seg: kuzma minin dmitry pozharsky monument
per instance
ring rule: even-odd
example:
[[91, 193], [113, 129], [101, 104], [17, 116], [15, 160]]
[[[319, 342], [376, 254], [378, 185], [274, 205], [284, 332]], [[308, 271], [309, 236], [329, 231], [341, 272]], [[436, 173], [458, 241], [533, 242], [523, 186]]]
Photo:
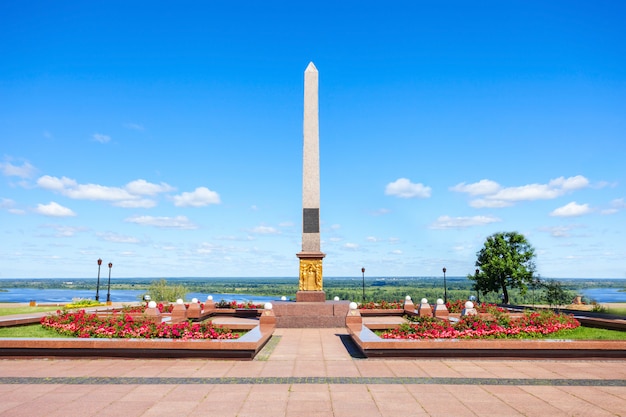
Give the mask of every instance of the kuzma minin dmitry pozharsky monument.
[[303, 162], [302, 219], [303, 223], [302, 236], [302, 251], [297, 254], [300, 261], [299, 270], [299, 290], [296, 295], [296, 301], [325, 302], [325, 294], [323, 290], [323, 281], [322, 260], [326, 254], [321, 252], [320, 241], [320, 178], [319, 155], [319, 122], [318, 99], [318, 71], [312, 61], [307, 67], [304, 74], [304, 106], [303, 129]]
[[295, 303], [291, 301], [276, 301], [273, 305], [277, 328], [306, 328], [341, 327], [346, 326], [346, 317], [349, 311], [349, 300], [326, 301], [323, 286], [323, 276], [322, 261], [325, 256], [321, 251], [320, 238], [320, 185], [319, 140], [318, 89], [318, 70], [311, 61], [304, 72], [304, 99], [303, 144], [302, 235], [302, 250], [296, 255], [299, 259], [299, 284]]

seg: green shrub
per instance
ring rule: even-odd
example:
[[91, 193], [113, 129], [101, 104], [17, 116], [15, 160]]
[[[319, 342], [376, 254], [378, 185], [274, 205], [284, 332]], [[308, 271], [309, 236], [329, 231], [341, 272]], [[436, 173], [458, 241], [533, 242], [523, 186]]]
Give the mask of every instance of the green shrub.
[[74, 299], [71, 304], [67, 304], [62, 308], [65, 309], [85, 308], [89, 307], [104, 306], [101, 302], [89, 299]]
[[600, 304], [594, 302], [593, 304], [592, 302], [592, 307], [591, 311], [594, 312], [603, 313], [607, 313], [607, 308], [604, 306]]
[[157, 281], [153, 281], [150, 285], [147, 293], [151, 298], [152, 301], [161, 302], [174, 302], [178, 299], [184, 299], [186, 295], [189, 291], [187, 287], [181, 284], [168, 284], [165, 278]]

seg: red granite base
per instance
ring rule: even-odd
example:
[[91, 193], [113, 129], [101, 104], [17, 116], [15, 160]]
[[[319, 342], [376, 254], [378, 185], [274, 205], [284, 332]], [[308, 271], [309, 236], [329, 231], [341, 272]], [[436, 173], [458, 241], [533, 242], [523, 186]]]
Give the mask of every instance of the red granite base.
[[324, 328], [345, 327], [346, 323], [346, 318], [349, 308], [349, 301], [343, 301], [306, 302], [274, 302], [273, 307], [274, 313], [276, 317], [276, 328]]
[[324, 291], [298, 291], [296, 294], [296, 302], [318, 302], [322, 303], [326, 301], [326, 296]]

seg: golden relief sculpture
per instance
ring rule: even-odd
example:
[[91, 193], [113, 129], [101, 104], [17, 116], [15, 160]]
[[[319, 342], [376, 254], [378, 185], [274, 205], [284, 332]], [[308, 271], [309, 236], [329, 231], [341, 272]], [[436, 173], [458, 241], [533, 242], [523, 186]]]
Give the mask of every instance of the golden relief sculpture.
[[322, 278], [322, 260], [320, 259], [311, 260], [307, 259], [300, 259], [300, 267], [299, 290], [302, 291], [323, 291]]

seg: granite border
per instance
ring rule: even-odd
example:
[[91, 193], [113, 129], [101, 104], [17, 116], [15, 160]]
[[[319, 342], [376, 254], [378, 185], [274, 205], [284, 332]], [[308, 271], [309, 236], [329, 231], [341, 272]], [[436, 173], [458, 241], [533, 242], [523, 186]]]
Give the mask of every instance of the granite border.
[[0, 357], [84, 357], [155, 358], [207, 358], [252, 360], [270, 339], [274, 330], [274, 326], [258, 325], [251, 329], [247, 326], [227, 325], [232, 330], [250, 330], [238, 339], [186, 340], [158, 339], [130, 339], [70, 338], [0, 338]]
[[[378, 336], [365, 324], [347, 325], [351, 339], [366, 358], [374, 358], [406, 357], [415, 358], [470, 358], [495, 359], [626, 359], [626, 341], [580, 340], [517, 340], [489, 339], [483, 340], [451, 339], [413, 340], [383, 339]], [[380, 329], [380, 325], [374, 327]]]

